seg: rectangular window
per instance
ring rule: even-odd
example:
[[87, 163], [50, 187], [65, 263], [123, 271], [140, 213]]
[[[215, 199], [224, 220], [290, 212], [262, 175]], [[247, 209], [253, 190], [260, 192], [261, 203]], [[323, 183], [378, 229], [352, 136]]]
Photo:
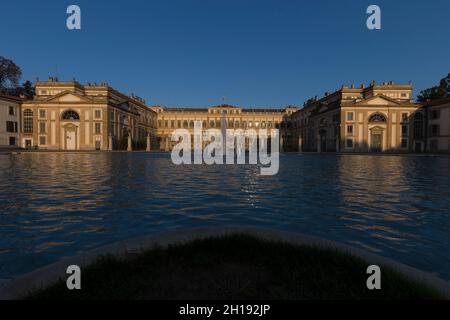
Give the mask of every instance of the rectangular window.
[[15, 112], [14, 107], [10, 106], [9, 107], [9, 114], [10, 116], [14, 116], [15, 114]]
[[332, 118], [332, 120], [334, 123], [338, 123], [339, 121], [339, 114], [334, 114]]
[[439, 119], [440, 117], [440, 110], [432, 110], [430, 113], [430, 118], [434, 120]]
[[346, 139], [346, 148], [350, 148], [349, 149], [353, 148], [353, 139]]
[[402, 137], [408, 137], [408, 135], [409, 129], [407, 125], [403, 125], [402, 128]]
[[6, 124], [6, 132], [10, 133], [14, 133], [15, 131], [15, 126], [13, 121], [7, 121]]
[[181, 128], [181, 120], [178, 120], [178, 122], [177, 127], [180, 128]]
[[189, 121], [185, 120], [183, 122], [183, 128], [187, 128], [188, 126], [188, 122]]
[[101, 119], [101, 110], [95, 110], [94, 113], [94, 118], [97, 119]]
[[409, 117], [408, 113], [402, 113], [402, 122], [404, 123], [408, 123], [409, 121]]
[[41, 145], [45, 145], [46, 143], [46, 137], [44, 136], [40, 136], [39, 139], [39, 144]]
[[162, 121], [160, 120], [158, 120], [158, 126], [159, 128], [162, 127]]
[[168, 128], [168, 120], [165, 120], [164, 123], [164, 127], [167, 128]]
[[95, 123], [95, 134], [101, 134], [101, 123]]
[[41, 134], [45, 134], [46, 132], [46, 126], [45, 122], [39, 122], [39, 133]]
[[433, 137], [438, 137], [440, 134], [439, 125], [431, 125], [430, 128], [430, 136]]
[[221, 125], [220, 121], [216, 120], [216, 128], [220, 128], [221, 126]]
[[45, 119], [46, 117], [46, 110], [42, 109], [40, 109], [39, 112], [39, 118], [41, 119]]
[[212, 120], [210, 120], [210, 128], [214, 128], [214, 121]]
[[175, 121], [173, 120], [171, 120], [171, 127], [174, 128], [175, 126]]
[[16, 138], [14, 137], [9, 137], [9, 145], [12, 146], [16, 145]]
[[354, 121], [354, 113], [352, 112], [347, 112], [347, 121]]
[[353, 125], [348, 125], [347, 128], [347, 135], [349, 136], [353, 136]]

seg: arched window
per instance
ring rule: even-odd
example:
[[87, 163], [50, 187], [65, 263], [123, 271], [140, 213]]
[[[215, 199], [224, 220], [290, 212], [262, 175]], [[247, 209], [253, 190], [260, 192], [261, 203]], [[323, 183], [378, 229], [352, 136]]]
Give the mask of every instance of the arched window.
[[23, 132], [26, 133], [33, 133], [33, 111], [29, 109], [25, 109], [23, 113]]
[[379, 113], [374, 113], [376, 114], [372, 114], [369, 118], [369, 122], [387, 122], [387, 120], [385, 116], [383, 114]]
[[78, 113], [72, 110], [67, 110], [69, 111], [65, 111], [62, 115], [62, 119], [65, 120], [80, 120]]

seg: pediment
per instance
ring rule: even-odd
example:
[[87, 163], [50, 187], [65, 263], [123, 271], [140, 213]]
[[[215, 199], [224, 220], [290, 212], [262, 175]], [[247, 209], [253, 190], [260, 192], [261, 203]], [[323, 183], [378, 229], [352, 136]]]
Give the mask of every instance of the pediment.
[[360, 106], [367, 105], [376, 105], [383, 106], [394, 105], [398, 105], [402, 104], [395, 100], [390, 98], [383, 95], [378, 95], [356, 103], [356, 105], [362, 105]]
[[67, 103], [88, 102], [92, 102], [92, 100], [84, 96], [71, 92], [63, 92], [46, 100], [46, 102], [60, 102]]

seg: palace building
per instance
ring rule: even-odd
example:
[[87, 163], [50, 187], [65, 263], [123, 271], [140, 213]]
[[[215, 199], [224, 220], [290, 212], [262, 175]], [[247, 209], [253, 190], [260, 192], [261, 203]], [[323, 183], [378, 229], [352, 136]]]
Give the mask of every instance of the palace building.
[[20, 122], [20, 111], [21, 103], [25, 100], [21, 98], [0, 93], [0, 147], [15, 147], [19, 146]]
[[[179, 142], [171, 140], [172, 132], [177, 129], [189, 130], [193, 142], [195, 121], [200, 121], [204, 132], [209, 129], [251, 129], [255, 130], [264, 129], [280, 129], [280, 151], [333, 152], [355, 153], [360, 152], [448, 152], [450, 148], [449, 129], [449, 99], [423, 104], [413, 103], [412, 84], [396, 84], [390, 81], [379, 84], [373, 82], [368, 86], [344, 86], [332, 93], [327, 93], [321, 98], [314, 97], [305, 102], [303, 108], [292, 106], [284, 108], [243, 108], [224, 104], [202, 108], [170, 108], [159, 106], [148, 107], [144, 100], [136, 96], [123, 94], [104, 83], [83, 85], [75, 81], [62, 82], [52, 76], [48, 81], [36, 83], [35, 99], [26, 101], [20, 98], [2, 95], [0, 99], [0, 119], [3, 123], [0, 129], [0, 145], [5, 146], [13, 145], [44, 150], [155, 150], [170, 151]], [[204, 146], [209, 142], [203, 141]]]
[[424, 107], [427, 113], [428, 125], [428, 151], [435, 153], [450, 153], [450, 97], [426, 103]]
[[413, 102], [412, 92], [413, 88], [412, 84], [400, 85], [388, 81], [378, 85], [374, 82], [367, 87], [343, 86], [332, 94], [326, 93], [321, 99], [313, 98], [308, 100], [302, 109], [292, 114], [283, 129], [288, 138], [286, 142], [292, 150], [326, 152], [424, 152], [426, 148], [426, 129], [425, 114], [420, 105]]
[[290, 115], [299, 109], [291, 106], [283, 109], [246, 109], [228, 105], [220, 105], [207, 108], [167, 108], [159, 106], [152, 107], [158, 116], [157, 132], [160, 150], [170, 151], [177, 142], [171, 141], [171, 135], [174, 130], [179, 128], [189, 130], [193, 138], [194, 132], [194, 125], [195, 121], [201, 121], [203, 131], [212, 128], [224, 130], [225, 129], [267, 129], [270, 136], [270, 129], [278, 128], [282, 122], [286, 120]]
[[24, 102], [22, 106], [22, 125], [20, 145], [25, 148], [37, 148], [47, 150], [127, 150], [145, 149], [152, 141], [156, 142], [157, 114], [147, 106], [143, 100], [135, 96], [129, 96], [119, 92], [110, 87], [106, 83], [82, 85], [76, 81], [66, 82], [61, 82], [56, 78], [51, 77], [47, 82], [36, 82], [36, 93], [33, 100]]

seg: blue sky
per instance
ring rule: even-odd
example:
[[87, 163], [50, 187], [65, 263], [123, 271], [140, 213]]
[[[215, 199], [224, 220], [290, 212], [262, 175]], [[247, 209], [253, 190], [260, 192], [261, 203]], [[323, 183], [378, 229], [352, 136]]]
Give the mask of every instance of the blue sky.
[[[76, 79], [82, 83], [107, 81], [111, 86], [126, 93], [134, 93], [146, 99], [148, 104], [159, 104], [169, 106], [208, 106], [222, 103], [222, 97], [226, 97], [226, 103], [247, 107], [279, 107], [291, 104], [300, 105], [309, 97], [336, 89], [343, 84], [358, 84], [376, 81], [414, 82], [417, 91], [432, 86], [450, 72], [450, 24], [450, 0], [411, 1], [401, 0], [390, 1], [324, 0], [310, 1], [266, 0], [228, 0], [100, 1], [96, 0], [12, 1], [2, 0], [0, 11], [0, 28], [2, 35], [0, 55], [10, 58], [22, 67], [25, 79], [44, 79], [55, 74], [62, 80]], [[82, 31], [70, 31], [66, 29], [66, 7], [71, 4], [80, 5], [82, 12]], [[382, 12], [382, 31], [369, 31], [366, 27], [366, 8], [372, 4], [380, 5]]]

